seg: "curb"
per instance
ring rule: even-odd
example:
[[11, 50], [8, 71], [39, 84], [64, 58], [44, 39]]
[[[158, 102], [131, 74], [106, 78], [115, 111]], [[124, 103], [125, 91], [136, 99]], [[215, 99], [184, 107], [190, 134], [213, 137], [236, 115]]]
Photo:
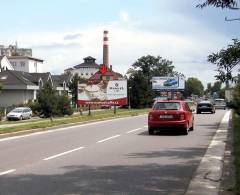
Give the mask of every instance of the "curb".
[[199, 165], [195, 174], [189, 185], [185, 195], [218, 195], [222, 176], [223, 172], [223, 163], [227, 138], [228, 133], [229, 121], [232, 112], [231, 110], [226, 112], [224, 116], [216, 133]]

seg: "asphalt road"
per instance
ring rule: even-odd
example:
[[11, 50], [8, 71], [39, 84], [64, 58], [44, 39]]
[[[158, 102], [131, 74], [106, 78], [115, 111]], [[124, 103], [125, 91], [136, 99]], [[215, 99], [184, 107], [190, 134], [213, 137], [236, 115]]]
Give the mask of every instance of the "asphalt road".
[[126, 118], [100, 122], [72, 127], [63, 128], [53, 131], [35, 133], [35, 134], [3, 139], [0, 140], [0, 194], [21, 195], [43, 195], [54, 194], [58, 195], [95, 194], [122, 194], [126, 195], [171, 194], [184, 194], [192, 177], [198, 166], [225, 112], [224, 110], [217, 110], [216, 114], [205, 114], [195, 115], [195, 129], [188, 136], [180, 135], [176, 132], [163, 132], [153, 136], [149, 136], [147, 130], [147, 115]]

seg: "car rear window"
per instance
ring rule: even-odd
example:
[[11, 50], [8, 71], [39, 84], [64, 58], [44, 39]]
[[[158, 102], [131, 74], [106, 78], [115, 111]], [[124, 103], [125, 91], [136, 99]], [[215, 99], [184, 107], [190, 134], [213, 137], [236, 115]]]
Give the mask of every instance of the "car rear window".
[[209, 103], [200, 103], [199, 102], [198, 107], [210, 107], [213, 106]]
[[159, 102], [155, 103], [155, 104], [153, 108], [155, 110], [179, 110], [180, 106], [181, 105], [177, 102]]
[[20, 113], [24, 110], [22, 109], [15, 109], [11, 112]]

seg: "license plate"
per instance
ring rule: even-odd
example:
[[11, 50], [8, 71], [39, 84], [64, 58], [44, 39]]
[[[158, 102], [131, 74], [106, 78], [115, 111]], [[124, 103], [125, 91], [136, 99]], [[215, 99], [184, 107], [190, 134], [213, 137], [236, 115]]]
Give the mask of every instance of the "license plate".
[[173, 115], [160, 115], [160, 118], [165, 119], [173, 118]]

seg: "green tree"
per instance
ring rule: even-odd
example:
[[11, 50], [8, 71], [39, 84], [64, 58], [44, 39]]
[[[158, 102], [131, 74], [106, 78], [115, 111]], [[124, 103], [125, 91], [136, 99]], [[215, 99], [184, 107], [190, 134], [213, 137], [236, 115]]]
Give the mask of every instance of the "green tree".
[[238, 7], [238, 5], [236, 0], [207, 0], [203, 3], [196, 6], [202, 8], [209, 6], [213, 6], [215, 7], [225, 9], [223, 8], [232, 9], [238, 9], [237, 5]]
[[78, 98], [78, 84], [79, 82], [83, 82], [86, 80], [84, 79], [80, 77], [79, 77], [77, 73], [75, 73], [72, 77], [68, 85], [70, 91], [72, 96], [72, 101], [75, 105]]
[[57, 114], [57, 95], [55, 90], [54, 90], [49, 82], [46, 82], [43, 86], [38, 92], [37, 97], [37, 101], [39, 105], [39, 109], [40, 113], [44, 115], [44, 117], [50, 118], [52, 121], [52, 117]]
[[217, 92], [219, 94], [221, 90], [221, 87], [222, 83], [218, 81], [214, 82], [214, 83], [211, 89], [212, 93], [215, 92]]
[[58, 112], [57, 110], [58, 115], [64, 116], [65, 115], [71, 115], [73, 114], [73, 110], [70, 105], [71, 103], [69, 99], [67, 94], [62, 94], [64, 95], [58, 95], [57, 100], [57, 108]]
[[185, 84], [184, 96], [187, 97], [191, 96], [192, 95], [196, 95], [200, 96], [203, 95], [204, 88], [202, 83], [199, 79], [192, 77], [190, 79], [189, 77]]
[[229, 86], [229, 81], [234, 81], [234, 75], [232, 75], [232, 72], [235, 67], [239, 65], [240, 61], [240, 44], [239, 40], [235, 39], [233, 39], [233, 44], [228, 45], [228, 46], [225, 50], [224, 48], [217, 53], [214, 53], [208, 56], [208, 61], [212, 63], [217, 65], [217, 67], [218, 75], [215, 76], [217, 79], [218, 80], [226, 84], [226, 87], [228, 90]]
[[238, 114], [240, 114], [240, 83], [238, 83], [235, 87], [233, 95], [234, 101], [234, 105]]
[[155, 57], [155, 56], [148, 55], [140, 58], [134, 63], [133, 62], [132, 68], [129, 69], [127, 73], [129, 79], [128, 80], [128, 86], [131, 87], [131, 106], [134, 108], [146, 107], [151, 106], [153, 102], [153, 98], [157, 96], [158, 93], [153, 91], [152, 89], [151, 82], [151, 78], [154, 76], [172, 76], [181, 75], [181, 74], [175, 71], [171, 61], [164, 59], [163, 58], [159, 56]]

